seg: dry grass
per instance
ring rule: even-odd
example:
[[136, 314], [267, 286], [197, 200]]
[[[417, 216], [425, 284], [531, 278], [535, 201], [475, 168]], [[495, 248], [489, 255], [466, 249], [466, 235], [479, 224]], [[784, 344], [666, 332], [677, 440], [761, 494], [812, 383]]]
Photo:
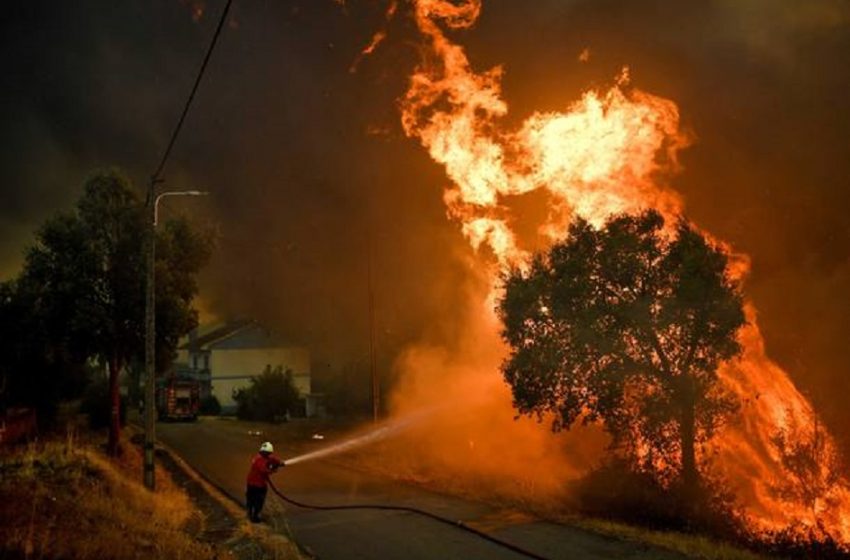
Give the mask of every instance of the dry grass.
[[271, 525], [249, 523], [245, 518], [244, 509], [200, 476], [176, 453], [163, 444], [163, 449], [169, 454], [174, 462], [231, 516], [239, 521], [228, 545], [240, 560], [302, 560], [307, 558], [294, 543], [291, 531], [282, 514], [270, 518]]
[[671, 531], [657, 531], [605, 520], [576, 517], [564, 520], [571, 525], [624, 540], [648, 544], [679, 552], [689, 557], [708, 560], [765, 560], [767, 557], [725, 542], [719, 541], [703, 535], [694, 535]]
[[297, 560], [306, 558], [292, 541], [284, 535], [289, 533], [289, 528], [285, 525], [285, 521], [279, 522], [273, 520], [271, 526], [241, 523], [237, 530], [235, 541], [232, 546], [234, 551], [241, 560]]
[[80, 442], [70, 433], [64, 440], [44, 442], [2, 452], [0, 459], [0, 541], [4, 553], [25, 558], [128, 559], [209, 559], [222, 557], [222, 551], [195, 540], [184, 529], [189, 521], [198, 514], [188, 496], [159, 469], [156, 493], [150, 493], [141, 484], [141, 462], [138, 450], [126, 444], [121, 460], [110, 460], [91, 442]]

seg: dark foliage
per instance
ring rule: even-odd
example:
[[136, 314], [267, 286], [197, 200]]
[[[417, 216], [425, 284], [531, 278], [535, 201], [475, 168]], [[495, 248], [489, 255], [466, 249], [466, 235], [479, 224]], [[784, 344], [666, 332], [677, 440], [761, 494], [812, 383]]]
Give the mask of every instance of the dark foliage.
[[59, 400], [79, 398], [87, 382], [87, 369], [83, 355], [63, 343], [51, 339], [43, 315], [39, 314], [34, 296], [16, 281], [0, 283], [0, 412], [8, 407], [17, 406], [36, 408], [40, 428], [51, 427], [56, 416]]
[[271, 422], [278, 421], [300, 408], [299, 395], [290, 370], [285, 371], [279, 366], [273, 369], [269, 367], [260, 375], [251, 379], [251, 383], [249, 387], [237, 390], [234, 394], [234, 399], [237, 403], [237, 417], [241, 419]]
[[[99, 429], [108, 428], [110, 424], [110, 412], [111, 403], [109, 397], [109, 386], [108, 381], [104, 376], [100, 375], [87, 386], [80, 403], [80, 412], [87, 415], [89, 420], [89, 424], [92, 429]], [[120, 421], [122, 426], [126, 425], [126, 415], [127, 407], [126, 400], [122, 399], [119, 406], [119, 413]]]

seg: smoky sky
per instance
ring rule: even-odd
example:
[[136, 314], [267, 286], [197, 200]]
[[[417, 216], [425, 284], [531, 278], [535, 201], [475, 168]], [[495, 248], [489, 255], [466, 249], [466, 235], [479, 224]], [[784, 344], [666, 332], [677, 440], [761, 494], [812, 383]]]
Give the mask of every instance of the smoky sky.
[[[448, 179], [413, 140], [403, 137], [397, 107], [419, 55], [416, 33], [405, 4], [388, 26], [388, 38], [351, 72], [359, 52], [383, 25], [386, 3], [378, 0], [237, 0], [166, 172], [166, 188], [199, 188], [212, 192], [205, 200], [169, 200], [166, 214], [180, 213], [217, 233], [216, 254], [202, 278], [202, 304], [221, 316], [254, 316], [311, 347], [315, 355], [335, 364], [361, 359], [368, 351], [368, 277], [370, 253], [378, 344], [386, 362], [405, 344], [428, 336], [452, 338], [452, 311], [464, 303], [470, 253], [456, 225], [447, 220], [440, 195]], [[708, 2], [600, 0], [486, 0], [476, 28], [454, 34], [479, 70], [502, 64], [509, 122], [518, 122], [535, 110], [563, 110], [588, 87], [606, 88], [624, 65], [630, 66], [633, 86], [676, 102], [695, 141], [682, 155], [683, 172], [673, 180], [693, 220], [752, 257], [753, 270], [745, 288], [758, 307], [770, 354], [785, 367], [836, 428], [850, 424], [842, 396], [850, 393], [845, 347], [850, 327], [850, 109], [846, 100], [850, 86], [850, 6], [842, 0], [717, 0]], [[0, 275], [13, 278], [34, 230], [51, 213], [71, 207], [86, 176], [100, 166], [121, 166], [142, 189], [163, 150], [224, 3], [171, 0], [90, 1], [84, 2], [21, 2], [5, 7], [0, 24], [0, 60], [3, 70], [0, 170]], [[193, 20], [192, 5], [204, 5], [203, 17]], [[590, 60], [578, 60], [585, 48]]]

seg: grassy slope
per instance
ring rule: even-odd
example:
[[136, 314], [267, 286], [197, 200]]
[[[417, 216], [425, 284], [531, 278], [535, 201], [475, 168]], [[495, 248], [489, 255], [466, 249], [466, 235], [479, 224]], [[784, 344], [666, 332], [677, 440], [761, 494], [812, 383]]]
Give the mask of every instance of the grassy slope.
[[3, 451], [0, 460], [0, 539], [5, 553], [30, 557], [93, 559], [97, 558], [206, 559], [227, 557], [226, 552], [197, 541], [184, 531], [186, 524], [199, 515], [188, 496], [160, 470], [157, 493], [149, 493], [139, 482], [141, 465], [138, 453], [133, 446], [126, 446], [121, 460], [111, 461], [91, 444], [81, 443], [69, 437], [64, 441], [54, 441]]
[[[107, 458], [97, 445], [103, 439], [84, 441], [68, 436], [63, 441], [55, 440], [0, 451], [0, 557], [99, 559], [191, 560], [242, 559], [299, 560], [302, 556], [292, 542], [274, 528], [240, 522], [227, 542], [220, 547], [197, 541], [186, 527], [203, 527], [203, 516], [183, 489], [177, 486], [161, 465], [157, 470], [157, 491], [151, 494], [140, 483], [142, 467], [139, 450], [134, 446], [125, 444], [122, 458], [115, 460]], [[235, 519], [243, 519], [242, 511], [237, 508], [230, 512]], [[225, 500], [226, 507], [235, 508]]]

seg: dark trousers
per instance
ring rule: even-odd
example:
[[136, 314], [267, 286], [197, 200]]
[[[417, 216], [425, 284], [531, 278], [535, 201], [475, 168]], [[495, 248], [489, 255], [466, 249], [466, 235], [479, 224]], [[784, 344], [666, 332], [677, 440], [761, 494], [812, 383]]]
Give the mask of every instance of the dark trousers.
[[267, 492], [267, 488], [248, 485], [246, 491], [246, 499], [247, 511], [249, 519], [256, 522], [260, 519], [260, 513], [263, 508]]

